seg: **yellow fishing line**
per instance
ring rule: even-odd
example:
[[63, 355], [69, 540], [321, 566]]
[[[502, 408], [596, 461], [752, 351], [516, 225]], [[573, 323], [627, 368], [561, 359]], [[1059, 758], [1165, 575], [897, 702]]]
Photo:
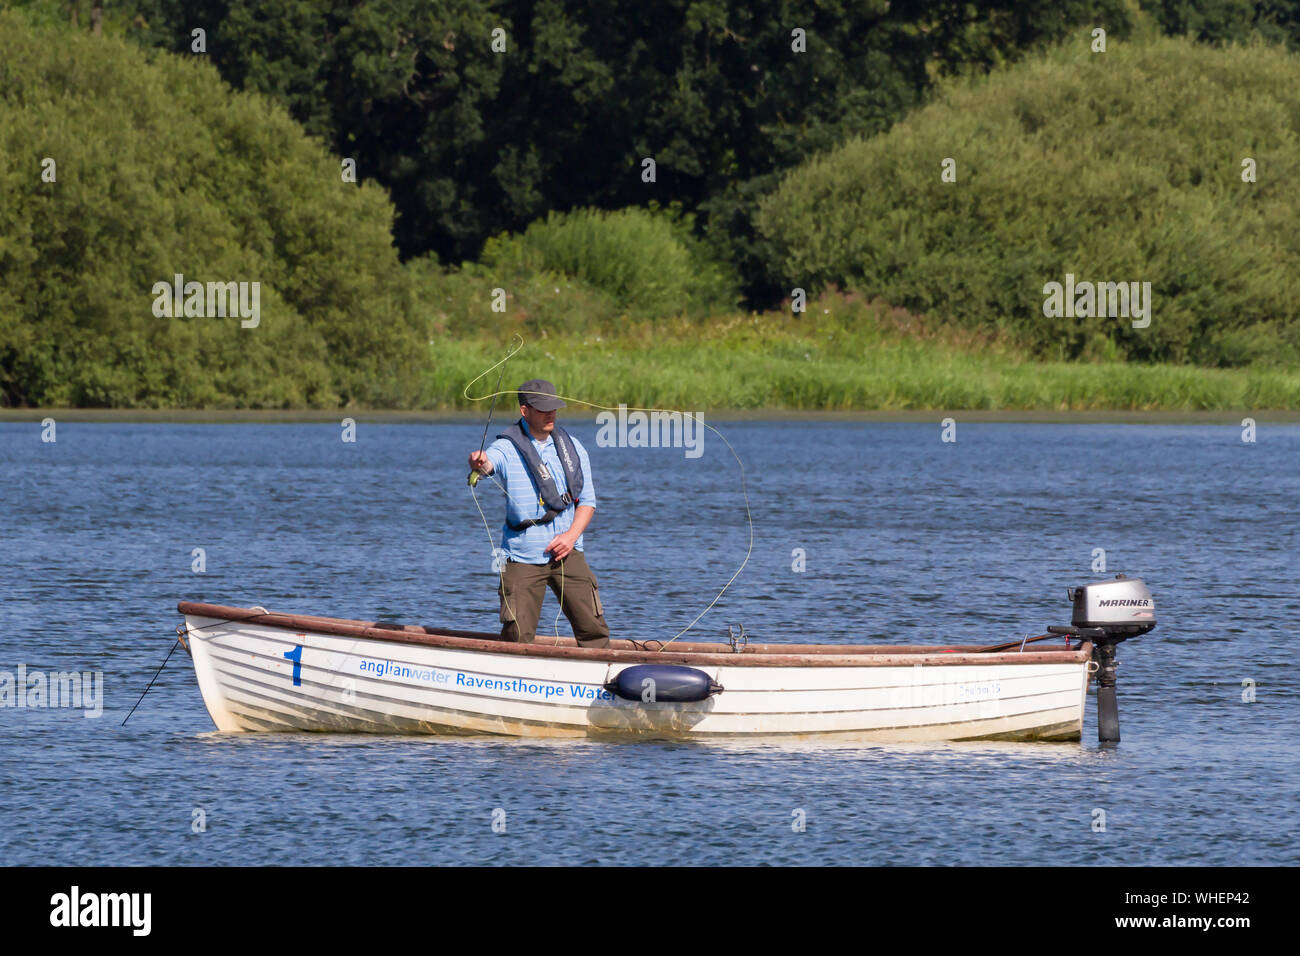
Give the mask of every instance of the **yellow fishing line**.
[[[701, 419], [697, 420], [721, 439], [736, 460], [740, 470], [742, 493], [744, 500], [749, 533], [749, 540], [746, 555], [740, 566], [714, 598], [690, 623], [662, 645], [659, 651], [688, 631], [706, 614], [712, 609], [743, 570], [752, 554], [754, 532], [751, 507], [748, 496], [745, 470], [742, 461], [734, 448], [721, 432]], [[517, 332], [514, 337], [518, 341], [504, 358], [467, 383], [463, 392], [465, 399], [474, 402], [491, 399], [497, 396], [517, 394], [517, 390], [498, 391], [479, 396], [470, 396], [469, 390], [476, 382], [505, 363], [523, 347], [524, 341]], [[562, 400], [602, 410], [617, 411], [621, 408], [627, 411], [690, 413], [677, 409], [617, 406], [606, 406], [565, 395], [556, 395]], [[481, 505], [479, 511], [488, 530], [489, 538], [494, 550], [496, 546]], [[559, 611], [556, 620], [556, 635], [558, 640], [558, 627]], [[474, 493], [476, 507], [479, 501]], [[513, 610], [507, 607], [512, 615]]]

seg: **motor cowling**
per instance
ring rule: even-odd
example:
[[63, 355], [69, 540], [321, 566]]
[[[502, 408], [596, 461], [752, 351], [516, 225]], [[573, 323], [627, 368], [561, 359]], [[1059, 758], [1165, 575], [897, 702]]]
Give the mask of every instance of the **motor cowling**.
[[1072, 626], [1081, 629], [1101, 629], [1101, 635], [1083, 633], [1095, 641], [1116, 642], [1148, 632], [1156, 626], [1155, 604], [1150, 591], [1141, 579], [1128, 578], [1121, 574], [1115, 580], [1085, 585], [1068, 589], [1067, 594], [1073, 605]]

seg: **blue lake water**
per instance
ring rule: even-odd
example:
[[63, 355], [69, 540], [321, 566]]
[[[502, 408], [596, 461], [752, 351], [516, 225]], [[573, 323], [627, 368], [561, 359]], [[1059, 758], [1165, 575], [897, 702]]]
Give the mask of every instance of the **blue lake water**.
[[[1300, 426], [1262, 424], [1254, 444], [1232, 426], [958, 424], [957, 442], [944, 444], [935, 425], [826, 422], [716, 422], [746, 464], [755, 538], [745, 571], [690, 636], [713, 640], [738, 621], [756, 641], [997, 643], [1069, 621], [1065, 588], [1122, 572], [1145, 578], [1158, 599], [1159, 628], [1120, 647], [1121, 745], [1099, 749], [1092, 697], [1081, 744], [811, 745], [615, 743], [215, 733], [184, 651], [177, 651], [128, 725], [119, 725], [174, 641], [177, 599], [488, 630], [497, 626], [491, 543], [465, 483], [465, 455], [478, 445], [482, 424], [358, 425], [356, 443], [343, 443], [338, 425], [59, 424], [54, 444], [34, 424], [0, 423], [0, 671], [103, 671], [104, 716], [93, 720], [72, 709], [0, 708], [0, 859], [12, 864], [1213, 864], [1297, 863], [1300, 706], [1296, 672]], [[706, 607], [744, 559], [749, 536], [736, 461], [710, 433], [698, 459], [679, 449], [598, 448], [591, 421], [572, 426], [591, 451], [600, 506], [586, 545], [615, 637], [669, 638]], [[502, 497], [486, 482], [478, 487], [495, 531]], [[540, 633], [555, 627], [555, 598], [547, 597]], [[1095, 548], [1105, 549], [1106, 575], [1092, 571]], [[207, 570], [192, 571], [193, 549], [204, 549]], [[505, 833], [492, 830], [495, 809], [505, 810]]]

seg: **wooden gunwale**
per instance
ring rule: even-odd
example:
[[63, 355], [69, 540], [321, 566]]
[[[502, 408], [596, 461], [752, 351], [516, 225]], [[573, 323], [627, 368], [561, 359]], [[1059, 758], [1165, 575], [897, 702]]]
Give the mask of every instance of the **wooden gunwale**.
[[307, 631], [347, 637], [516, 656], [624, 663], [676, 663], [689, 665], [765, 667], [909, 666], [1004, 665], [1085, 663], [1092, 657], [1092, 644], [1087, 642], [1068, 649], [969, 654], [977, 645], [933, 646], [750, 644], [739, 654], [722, 642], [675, 642], [663, 651], [641, 651], [625, 640], [611, 641], [611, 648], [588, 648], [577, 646], [573, 638], [560, 638], [558, 644], [502, 642], [497, 634], [449, 629], [432, 630], [418, 625], [382, 625], [371, 622], [297, 614], [288, 614], [181, 600], [177, 605], [180, 614], [274, 627], [297, 632]]

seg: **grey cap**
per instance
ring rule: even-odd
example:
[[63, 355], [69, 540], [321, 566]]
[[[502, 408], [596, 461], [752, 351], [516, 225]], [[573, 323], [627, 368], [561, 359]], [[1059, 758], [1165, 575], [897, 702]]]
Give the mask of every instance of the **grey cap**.
[[558, 398], [555, 386], [550, 381], [539, 379], [533, 379], [521, 384], [517, 390], [520, 405], [528, 405], [539, 411], [551, 411], [566, 407], [567, 403]]

